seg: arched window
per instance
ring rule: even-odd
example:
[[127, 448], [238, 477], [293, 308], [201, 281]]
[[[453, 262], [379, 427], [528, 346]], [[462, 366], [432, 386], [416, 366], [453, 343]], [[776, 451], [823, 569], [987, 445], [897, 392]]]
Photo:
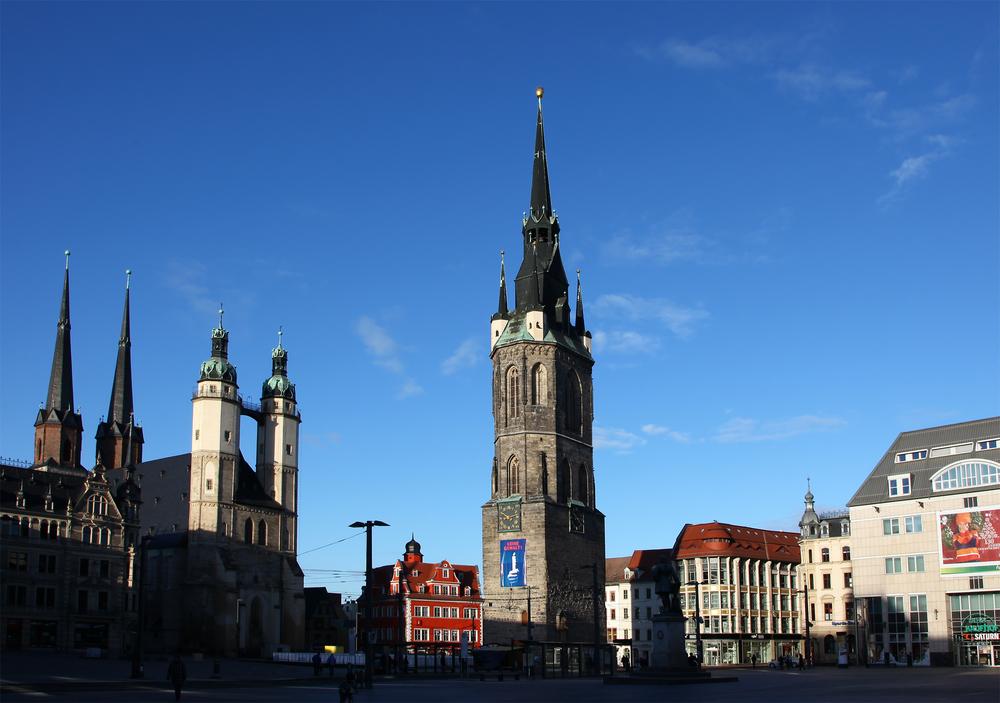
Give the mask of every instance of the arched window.
[[544, 405], [547, 403], [548, 389], [547, 372], [546, 367], [540, 363], [533, 368], [532, 375], [531, 398], [531, 403], [535, 405]]
[[89, 526], [84, 526], [82, 532], [82, 541], [84, 544], [88, 544], [92, 542], [92, 528]]
[[965, 460], [945, 467], [931, 477], [933, 492], [952, 490], [962, 488], [1000, 484], [1000, 464], [991, 461], [981, 460], [973, 461]]
[[519, 381], [519, 373], [516, 366], [512, 366], [508, 368], [506, 376], [506, 394], [507, 416], [508, 420], [519, 417], [520, 398]]
[[570, 477], [570, 469], [568, 461], [564, 460], [560, 465], [557, 477], [557, 501], [561, 503], [566, 503], [569, 497]]
[[264, 519], [260, 519], [258, 523], [257, 534], [257, 544], [263, 546], [267, 546], [267, 525]]
[[37, 453], [36, 459], [40, 462], [42, 458], [42, 440], [38, 438], [37, 443], [37, 450], [36, 455]]
[[575, 370], [570, 370], [567, 375], [566, 380], [566, 391], [565, 395], [566, 405], [564, 409], [565, 427], [567, 431], [579, 434], [581, 430], [582, 407], [581, 406], [581, 386], [579, 377]]
[[281, 548], [284, 550], [288, 550], [290, 547], [289, 542], [290, 544], [290, 539], [289, 530], [285, 527], [282, 532], [282, 541]]
[[577, 479], [575, 487], [576, 498], [581, 502], [588, 505], [588, 487], [589, 482], [586, 467], [583, 465], [579, 465], [577, 473]]
[[499, 491], [499, 482], [497, 460], [495, 456], [493, 461], [492, 476], [492, 493], [495, 494]]
[[519, 493], [519, 477], [520, 471], [519, 462], [516, 456], [509, 459], [507, 469], [507, 496], [515, 495]]
[[253, 544], [253, 523], [251, 519], [247, 518], [244, 525], [244, 542], [247, 544]]
[[821, 548], [821, 562], [830, 562], [830, 552], [829, 548]]

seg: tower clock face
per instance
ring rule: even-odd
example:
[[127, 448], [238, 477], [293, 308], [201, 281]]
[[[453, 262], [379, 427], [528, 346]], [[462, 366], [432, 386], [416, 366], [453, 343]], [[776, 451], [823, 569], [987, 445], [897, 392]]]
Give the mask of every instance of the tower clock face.
[[585, 529], [585, 517], [583, 510], [574, 505], [570, 507], [569, 523], [570, 531], [576, 533], [584, 533]]
[[520, 529], [521, 523], [520, 501], [514, 502], [498, 503], [498, 531], [515, 531]]

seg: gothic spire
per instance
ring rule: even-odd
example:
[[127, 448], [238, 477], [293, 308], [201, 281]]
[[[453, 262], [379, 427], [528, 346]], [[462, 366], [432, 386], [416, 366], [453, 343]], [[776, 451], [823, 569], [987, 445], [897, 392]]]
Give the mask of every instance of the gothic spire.
[[504, 251], [501, 250], [501, 269], [500, 276], [499, 299], [497, 317], [506, 317], [508, 314], [508, 300], [505, 273]]
[[106, 418], [107, 424], [118, 423], [123, 425], [130, 420], [134, 410], [133, 403], [132, 371], [131, 364], [130, 317], [130, 283], [131, 271], [126, 269], [126, 286], [120, 336], [118, 346], [118, 352], [108, 412]]
[[551, 216], [552, 210], [545, 146], [542, 109], [542, 98], [544, 91], [542, 87], [537, 87], [536, 92], [538, 103], [535, 143], [529, 215], [536, 219], [546, 216]]
[[586, 331], [584, 319], [584, 309], [582, 295], [581, 270], [577, 268], [577, 292], [575, 312], [576, 313], [575, 326], [577, 334], [582, 336]]
[[55, 409], [65, 411], [72, 411], [74, 406], [73, 395], [70, 323], [69, 276], [69, 261], [70, 251], [66, 250], [66, 263], [60, 312], [46, 404], [46, 410]]
[[135, 463], [133, 449], [134, 425], [134, 416], [130, 412], [125, 435], [125, 452], [122, 464], [126, 469], [130, 470], [134, 469]]

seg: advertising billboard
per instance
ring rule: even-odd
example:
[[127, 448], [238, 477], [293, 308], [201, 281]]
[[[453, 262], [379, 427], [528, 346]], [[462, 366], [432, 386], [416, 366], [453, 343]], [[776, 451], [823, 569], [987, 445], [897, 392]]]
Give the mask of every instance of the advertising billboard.
[[1000, 572], [1000, 506], [985, 507], [938, 513], [939, 544], [941, 563], [941, 574], [958, 576], [979, 573]]
[[526, 539], [520, 539], [500, 540], [500, 573], [501, 587], [505, 588], [522, 587], [526, 585], [526, 572], [525, 551]]

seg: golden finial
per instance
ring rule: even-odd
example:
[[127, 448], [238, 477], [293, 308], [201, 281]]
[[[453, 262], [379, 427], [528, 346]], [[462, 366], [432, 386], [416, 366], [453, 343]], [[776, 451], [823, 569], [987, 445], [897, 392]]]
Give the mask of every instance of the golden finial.
[[539, 85], [536, 89], [536, 97], [540, 100], [542, 99], [544, 92], [544, 88], [540, 86]]

